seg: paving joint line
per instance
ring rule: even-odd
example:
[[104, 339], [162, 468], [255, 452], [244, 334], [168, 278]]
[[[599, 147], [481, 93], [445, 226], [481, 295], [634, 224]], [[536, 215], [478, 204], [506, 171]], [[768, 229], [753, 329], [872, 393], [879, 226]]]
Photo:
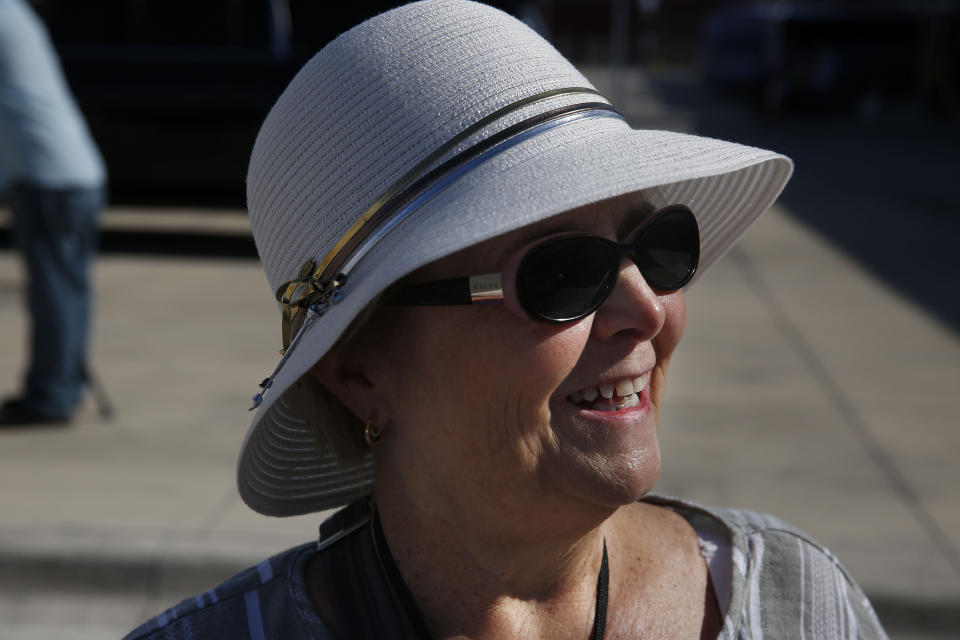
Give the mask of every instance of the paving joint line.
[[756, 268], [752, 260], [742, 248], [735, 246], [730, 255], [754, 290], [761, 303], [767, 307], [777, 327], [817, 381], [818, 385], [866, 451], [873, 462], [937, 549], [945, 558], [956, 574], [960, 576], [960, 553], [936, 520], [925, 507], [922, 501], [894, 460], [875, 436], [851, 400], [839, 390], [839, 385], [813, 347], [789, 317], [773, 291]]

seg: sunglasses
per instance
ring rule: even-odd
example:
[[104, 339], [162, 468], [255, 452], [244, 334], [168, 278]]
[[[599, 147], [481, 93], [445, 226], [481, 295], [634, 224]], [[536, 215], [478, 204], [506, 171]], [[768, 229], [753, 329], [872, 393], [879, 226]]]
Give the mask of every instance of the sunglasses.
[[390, 304], [397, 306], [446, 305], [462, 305], [486, 302], [503, 302], [512, 310], [541, 322], [556, 324], [573, 322], [591, 314], [601, 306], [615, 287], [622, 260], [626, 257], [633, 261], [649, 286], [660, 292], [672, 292], [681, 288], [691, 280], [697, 269], [700, 252], [699, 228], [694, 214], [684, 205], [671, 205], [657, 211], [628, 236], [628, 242], [618, 243], [601, 237], [581, 234], [557, 234], [538, 239], [522, 248], [508, 260], [502, 272], [462, 277], [405, 285], [391, 297]]

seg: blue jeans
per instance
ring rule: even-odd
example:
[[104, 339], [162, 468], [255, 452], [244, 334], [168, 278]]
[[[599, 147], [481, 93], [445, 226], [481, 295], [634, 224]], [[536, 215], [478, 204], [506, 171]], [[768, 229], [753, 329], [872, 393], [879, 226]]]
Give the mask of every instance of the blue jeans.
[[25, 262], [27, 278], [27, 300], [30, 319], [30, 356], [23, 400], [26, 406], [38, 412], [54, 414], [69, 414], [79, 401], [85, 386], [91, 310], [90, 266], [98, 245], [97, 217], [105, 202], [105, 189], [101, 187], [53, 189], [20, 183], [14, 186], [11, 196], [14, 241]]

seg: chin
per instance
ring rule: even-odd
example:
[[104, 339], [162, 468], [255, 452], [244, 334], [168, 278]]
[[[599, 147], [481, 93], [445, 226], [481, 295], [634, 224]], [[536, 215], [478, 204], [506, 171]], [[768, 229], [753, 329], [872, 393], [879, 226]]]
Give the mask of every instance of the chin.
[[576, 457], [575, 464], [565, 465], [566, 469], [560, 472], [558, 482], [568, 493], [584, 502], [607, 508], [614, 508], [635, 502], [653, 490], [660, 477], [661, 465], [659, 446], [655, 443], [651, 446], [630, 452], [611, 455], [594, 454], [590, 455], [582, 454]]
[[601, 503], [611, 506], [619, 506], [635, 502], [642, 498], [653, 490], [659, 479], [661, 471], [659, 452], [644, 459], [640, 467], [635, 469], [628, 469], [614, 474], [598, 487], [608, 498]]

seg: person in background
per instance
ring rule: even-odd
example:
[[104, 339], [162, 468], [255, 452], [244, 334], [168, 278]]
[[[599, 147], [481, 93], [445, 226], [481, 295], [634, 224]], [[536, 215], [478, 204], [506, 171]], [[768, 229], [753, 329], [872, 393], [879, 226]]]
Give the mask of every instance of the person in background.
[[86, 365], [90, 331], [91, 301], [90, 266], [97, 247], [97, 219], [106, 197], [106, 172], [101, 155], [71, 94], [44, 25], [31, 7], [22, 0], [0, 0], [0, 192], [4, 192], [13, 214], [13, 236], [16, 247], [23, 257], [26, 269], [30, 340], [29, 362], [22, 395], [8, 398], [0, 406], [0, 426], [69, 422], [88, 381]]

